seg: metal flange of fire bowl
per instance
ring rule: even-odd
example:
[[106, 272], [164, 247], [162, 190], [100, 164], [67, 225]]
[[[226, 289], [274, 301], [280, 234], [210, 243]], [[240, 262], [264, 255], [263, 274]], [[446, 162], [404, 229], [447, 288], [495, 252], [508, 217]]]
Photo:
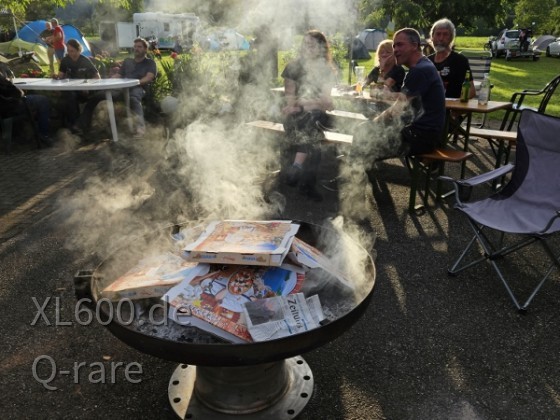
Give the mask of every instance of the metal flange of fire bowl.
[[[373, 259], [361, 245], [332, 228], [301, 222], [297, 237], [325, 252], [330, 250], [324, 244], [335, 244], [335, 252], [330, 254], [352, 263], [347, 265], [355, 288], [345, 286], [320, 268], [307, 270], [302, 292], [320, 297], [323, 310], [329, 313], [328, 321], [317, 328], [302, 333], [267, 341], [234, 344], [226, 342], [194, 326], [155, 322], [160, 318], [167, 319], [167, 310], [156, 311], [152, 320], [150, 315], [154, 302], [149, 300], [135, 302], [133, 307], [122, 305], [122, 318], [132, 320], [126, 323], [113, 316], [115, 308], [110, 305], [98, 305], [100, 317], [107, 329], [124, 343], [144, 353], [179, 363], [169, 383], [168, 390], [170, 404], [179, 417], [189, 419], [291, 419], [300, 414], [310, 400], [314, 385], [311, 369], [300, 355], [318, 348], [343, 334], [364, 314], [373, 293], [376, 275]], [[92, 273], [91, 286], [92, 297], [99, 303], [103, 288], [130, 268], [130, 264], [146, 253], [144, 245], [150, 247], [150, 252], [168, 250], [174, 246], [168, 233], [157, 233], [143, 240], [137, 239], [134, 247], [127, 247], [108, 258]]]
[[168, 392], [170, 404], [175, 413], [182, 419], [208, 419], [221, 420], [241, 418], [249, 420], [293, 419], [302, 411], [311, 398], [314, 384], [312, 373], [310, 368], [302, 357], [295, 357], [281, 361], [258, 365], [235, 367], [205, 367], [182, 364], [176, 368], [169, 383]]

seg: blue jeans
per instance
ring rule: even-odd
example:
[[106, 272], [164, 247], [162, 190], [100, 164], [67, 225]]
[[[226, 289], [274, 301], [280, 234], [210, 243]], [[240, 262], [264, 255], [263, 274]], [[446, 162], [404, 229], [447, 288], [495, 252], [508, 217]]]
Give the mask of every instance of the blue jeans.
[[48, 98], [42, 95], [30, 94], [32, 95], [26, 95], [24, 99], [26, 103], [29, 107], [32, 112], [35, 116], [37, 122], [39, 134], [43, 137], [49, 137], [49, 131], [50, 103]]
[[[135, 117], [136, 129], [144, 129], [145, 127], [144, 115], [142, 103], [142, 99], [145, 94], [144, 89], [140, 86], [136, 86], [129, 88], [130, 108]], [[88, 131], [91, 125], [92, 118], [94, 109], [100, 101], [105, 100], [105, 92], [97, 92], [89, 96], [88, 100], [82, 114], [81, 119], [82, 126], [85, 131]], [[112, 96], [114, 101], [123, 99], [123, 92], [122, 89], [117, 91], [112, 91]]]

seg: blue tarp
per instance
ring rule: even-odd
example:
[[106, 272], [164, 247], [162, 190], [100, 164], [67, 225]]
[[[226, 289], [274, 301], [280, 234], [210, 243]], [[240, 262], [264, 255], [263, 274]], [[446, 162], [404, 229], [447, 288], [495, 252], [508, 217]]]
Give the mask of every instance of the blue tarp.
[[[46, 21], [44, 20], [38, 20], [36, 21], [28, 22], [18, 31], [17, 36], [21, 39], [27, 42], [36, 43], [46, 46], [46, 45], [40, 38], [40, 33], [45, 29]], [[60, 26], [62, 26], [65, 36], [66, 41], [73, 38], [80, 42], [83, 48], [82, 54], [91, 58], [92, 54], [91, 49], [89, 44], [79, 29], [69, 24], [65, 24]]]

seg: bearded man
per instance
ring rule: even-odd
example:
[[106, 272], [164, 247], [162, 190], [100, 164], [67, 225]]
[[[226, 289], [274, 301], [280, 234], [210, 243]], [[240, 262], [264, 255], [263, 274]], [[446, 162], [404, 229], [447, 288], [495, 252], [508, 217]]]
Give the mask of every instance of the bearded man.
[[[442, 79], [445, 90], [445, 96], [448, 98], [460, 98], [462, 85], [470, 68], [468, 60], [465, 56], [454, 51], [453, 48], [456, 31], [454, 24], [446, 17], [435, 22], [432, 27], [430, 32], [431, 44], [436, 52], [428, 57], [435, 65]], [[471, 73], [470, 80], [470, 84], [469, 99], [476, 95], [473, 79]]]

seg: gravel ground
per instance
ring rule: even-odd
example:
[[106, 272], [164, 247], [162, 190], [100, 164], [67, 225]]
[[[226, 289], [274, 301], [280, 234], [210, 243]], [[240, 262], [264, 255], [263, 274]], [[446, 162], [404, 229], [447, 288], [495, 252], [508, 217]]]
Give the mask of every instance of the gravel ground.
[[[557, 271], [537, 296], [525, 316], [517, 313], [495, 273], [485, 263], [452, 279], [445, 271], [470, 237], [467, 221], [447, 202], [415, 214], [407, 213], [409, 175], [397, 159], [377, 164], [377, 180], [370, 186], [355, 184], [358, 192], [322, 190], [324, 201], [317, 203], [304, 199], [296, 191], [274, 182], [265, 184], [276, 210], [276, 216], [314, 222], [337, 217], [368, 247], [376, 263], [377, 275], [374, 293], [364, 316], [345, 334], [325, 346], [303, 355], [314, 373], [315, 389], [300, 419], [551, 419], [560, 417], [560, 387], [558, 339], [560, 287]], [[96, 322], [82, 326], [77, 319], [72, 277], [80, 269], [91, 268], [123, 243], [125, 237], [175, 221], [210, 214], [216, 209], [201, 208], [198, 199], [219, 193], [221, 183], [206, 196], [194, 193], [184, 181], [183, 165], [173, 155], [162, 162], [163, 143], [154, 141], [146, 153], [128, 144], [117, 147], [103, 143], [78, 147], [60, 143], [52, 149], [19, 151], [11, 156], [0, 155], [0, 256], [1, 382], [0, 403], [3, 418], [95, 419], [100, 418], [144, 419], [175, 418], [167, 398], [168, 381], [177, 364], [148, 356], [126, 346]], [[542, 251], [536, 248], [513, 260], [508, 270], [514, 290], [525, 296], [545, 262]], [[473, 145], [476, 157], [468, 166], [470, 173], [478, 173], [491, 165], [488, 146], [480, 141]], [[141, 382], [127, 382], [121, 366], [111, 378], [110, 366], [118, 363], [142, 365]], [[331, 179], [340, 163], [331, 150], [324, 155], [321, 178]]]

